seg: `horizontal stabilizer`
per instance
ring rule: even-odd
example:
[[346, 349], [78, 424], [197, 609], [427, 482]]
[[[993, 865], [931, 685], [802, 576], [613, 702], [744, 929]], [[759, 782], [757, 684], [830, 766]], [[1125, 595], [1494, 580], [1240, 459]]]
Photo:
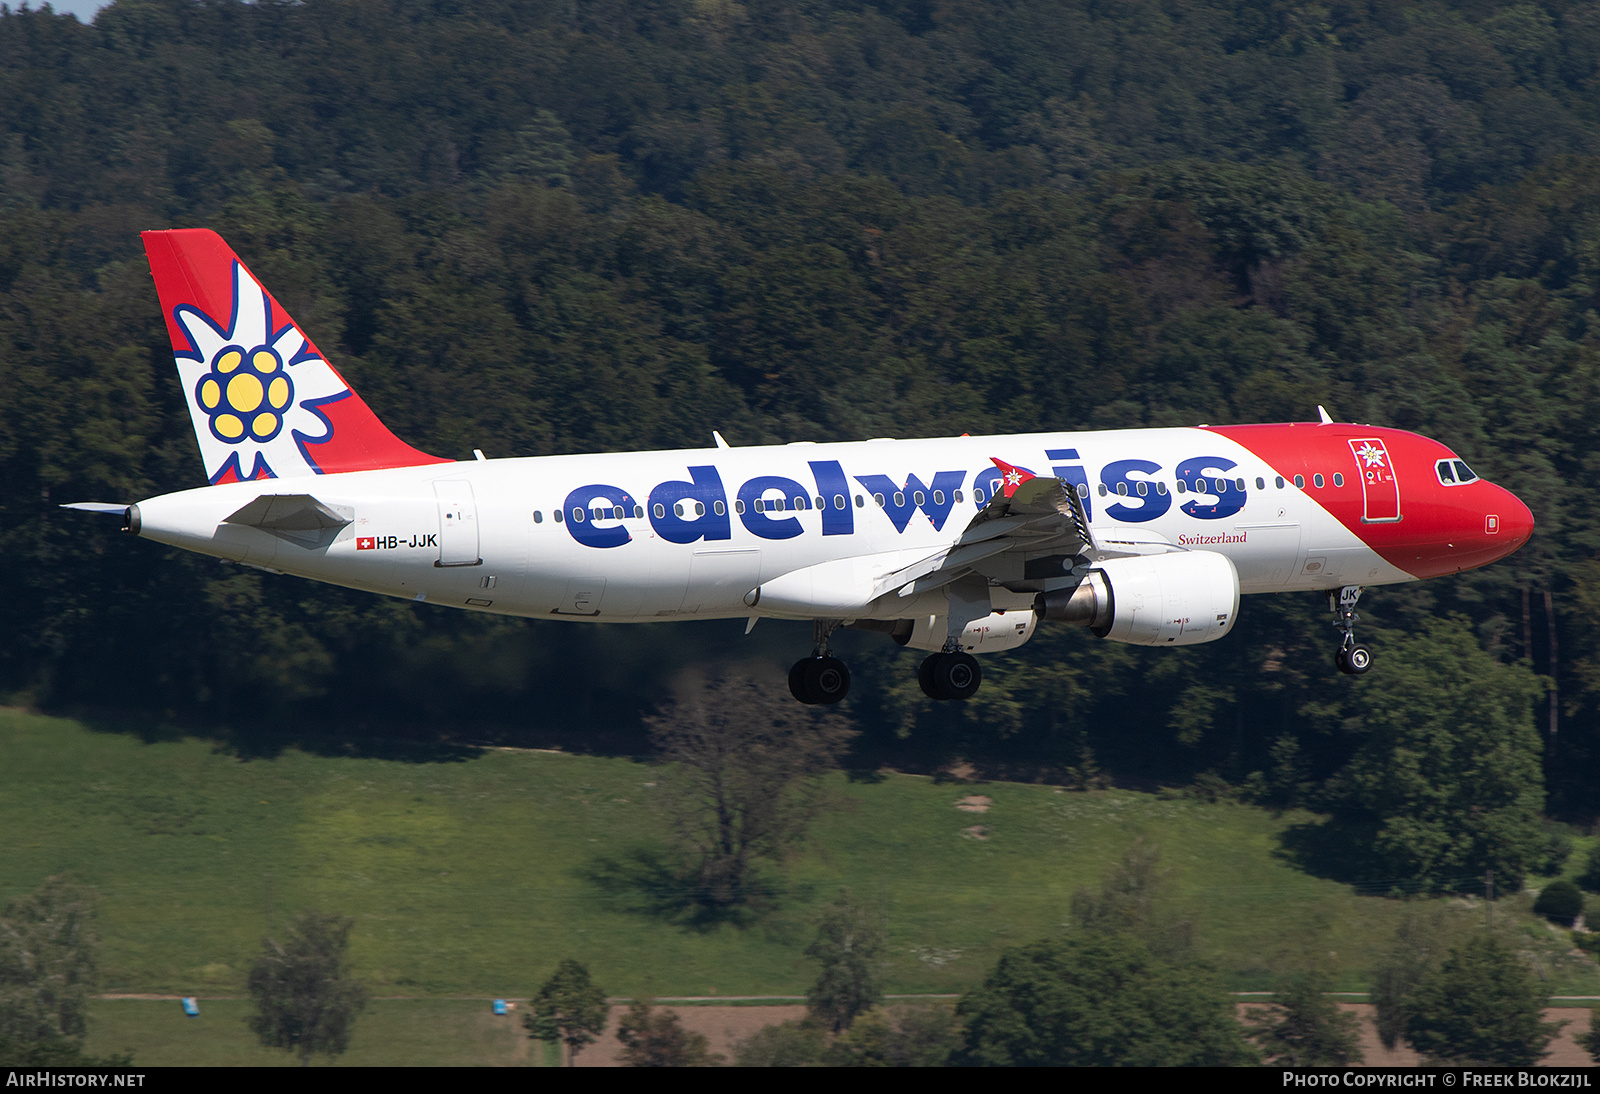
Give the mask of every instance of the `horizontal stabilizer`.
[[316, 549], [328, 546], [343, 528], [353, 522], [353, 511], [341, 512], [306, 494], [261, 495], [226, 518], [224, 523], [254, 527], [308, 549]]
[[58, 507], [100, 513], [122, 515], [126, 513], [129, 507], [126, 503], [77, 502], [62, 504]]

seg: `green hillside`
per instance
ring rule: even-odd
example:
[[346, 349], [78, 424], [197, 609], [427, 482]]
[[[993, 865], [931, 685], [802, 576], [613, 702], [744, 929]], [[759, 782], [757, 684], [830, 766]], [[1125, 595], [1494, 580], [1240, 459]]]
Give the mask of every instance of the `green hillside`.
[[[101, 892], [104, 991], [238, 995], [262, 935], [302, 907], [317, 906], [354, 916], [353, 963], [376, 995], [527, 995], [564, 956], [581, 958], [610, 995], [760, 995], [804, 993], [814, 973], [803, 954], [816, 912], [844, 886], [885, 908], [891, 944], [891, 992], [955, 992], [980, 981], [1002, 949], [1061, 928], [1076, 888], [1094, 885], [1137, 837], [1159, 845], [1171, 882], [1170, 908], [1195, 919], [1198, 944], [1236, 990], [1270, 988], [1274, 974], [1314, 956], [1334, 967], [1339, 988], [1359, 990], [1370, 962], [1408, 906], [1302, 873], [1279, 854], [1279, 835], [1304, 815], [1116, 790], [1082, 793], [1012, 783], [954, 784], [900, 774], [858, 783], [834, 775], [830, 806], [792, 862], [772, 874], [771, 907], [750, 925], [696, 932], [627, 908], [626, 896], [597, 882], [600, 861], [655, 846], [661, 823], [651, 767], [628, 760], [492, 749], [452, 763], [321, 757], [290, 750], [270, 759], [240, 759], [199, 740], [144, 741], [62, 720], [7, 711], [0, 723], [0, 897], [18, 896], [59, 871]], [[1600, 969], [1562, 955], [1559, 935], [1527, 921], [1558, 991], [1600, 993]], [[1482, 905], [1454, 899], [1463, 931], [1482, 923]], [[993, 800], [986, 813], [962, 812], [955, 803], [970, 794]], [[1525, 917], [1526, 898], [1513, 898], [1495, 914]]]

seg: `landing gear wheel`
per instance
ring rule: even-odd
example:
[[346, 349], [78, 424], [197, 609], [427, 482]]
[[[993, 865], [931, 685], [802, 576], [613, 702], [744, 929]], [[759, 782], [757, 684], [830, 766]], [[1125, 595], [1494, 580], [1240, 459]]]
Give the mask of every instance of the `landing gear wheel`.
[[843, 662], [831, 656], [804, 658], [795, 663], [789, 674], [789, 684], [792, 696], [805, 705], [832, 704], [839, 702], [848, 694], [851, 682], [849, 670]]
[[791, 668], [789, 675], [789, 688], [793, 697], [802, 704], [809, 705], [815, 704], [806, 685], [807, 667], [810, 659], [804, 659], [795, 663]]
[[851, 683], [851, 677], [847, 666], [837, 658], [827, 656], [812, 660], [809, 672], [810, 693], [815, 696], [815, 702], [822, 704], [834, 704], [843, 699], [848, 693]]
[[1340, 672], [1349, 675], [1360, 675], [1365, 673], [1370, 669], [1372, 661], [1372, 655], [1369, 648], [1359, 644], [1355, 644], [1349, 647], [1340, 649], [1336, 655], [1336, 664]]
[[975, 658], [963, 652], [941, 654], [942, 660], [935, 668], [933, 675], [935, 685], [947, 700], [965, 700], [977, 692], [982, 682], [981, 668]]
[[937, 653], [925, 659], [919, 669], [919, 683], [924, 693], [937, 700], [965, 700], [977, 692], [982, 682], [981, 668], [975, 658], [968, 654], [960, 651]]

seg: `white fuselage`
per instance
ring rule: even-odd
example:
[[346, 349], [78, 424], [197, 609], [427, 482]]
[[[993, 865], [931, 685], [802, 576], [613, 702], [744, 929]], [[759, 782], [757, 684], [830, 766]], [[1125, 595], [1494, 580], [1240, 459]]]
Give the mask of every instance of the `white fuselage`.
[[[579, 455], [491, 460], [224, 484], [161, 496], [139, 504], [142, 536], [182, 548], [352, 588], [464, 608], [519, 616], [618, 621], [823, 614], [750, 607], [752, 589], [803, 568], [854, 558], [878, 570], [895, 570], [954, 543], [992, 491], [997, 474], [992, 456], [1078, 488], [1099, 541], [1218, 552], [1233, 561], [1243, 593], [1329, 588], [1332, 583], [1375, 585], [1413, 579], [1373, 551], [1310, 496], [1239, 444], [1210, 430], [1176, 428]], [[268, 494], [309, 494], [350, 521], [327, 543], [310, 548], [256, 527], [223, 522], [254, 498]], [[1019, 555], [1014, 582], [1001, 575], [992, 595], [995, 609], [1027, 606], [1040, 586], [1073, 580], [1032, 571]], [[944, 613], [945, 594], [935, 591], [927, 604], [888, 597], [860, 610], [859, 616], [885, 618]], [[1208, 478], [1210, 490], [1178, 492], [1178, 468]]]

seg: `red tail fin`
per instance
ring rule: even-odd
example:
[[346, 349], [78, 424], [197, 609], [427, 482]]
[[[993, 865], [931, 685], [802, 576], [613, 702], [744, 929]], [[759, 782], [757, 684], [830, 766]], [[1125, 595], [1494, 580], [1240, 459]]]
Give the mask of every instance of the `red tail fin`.
[[416, 450], [393, 436], [218, 235], [202, 228], [141, 233], [207, 472], [211, 483], [452, 462]]

